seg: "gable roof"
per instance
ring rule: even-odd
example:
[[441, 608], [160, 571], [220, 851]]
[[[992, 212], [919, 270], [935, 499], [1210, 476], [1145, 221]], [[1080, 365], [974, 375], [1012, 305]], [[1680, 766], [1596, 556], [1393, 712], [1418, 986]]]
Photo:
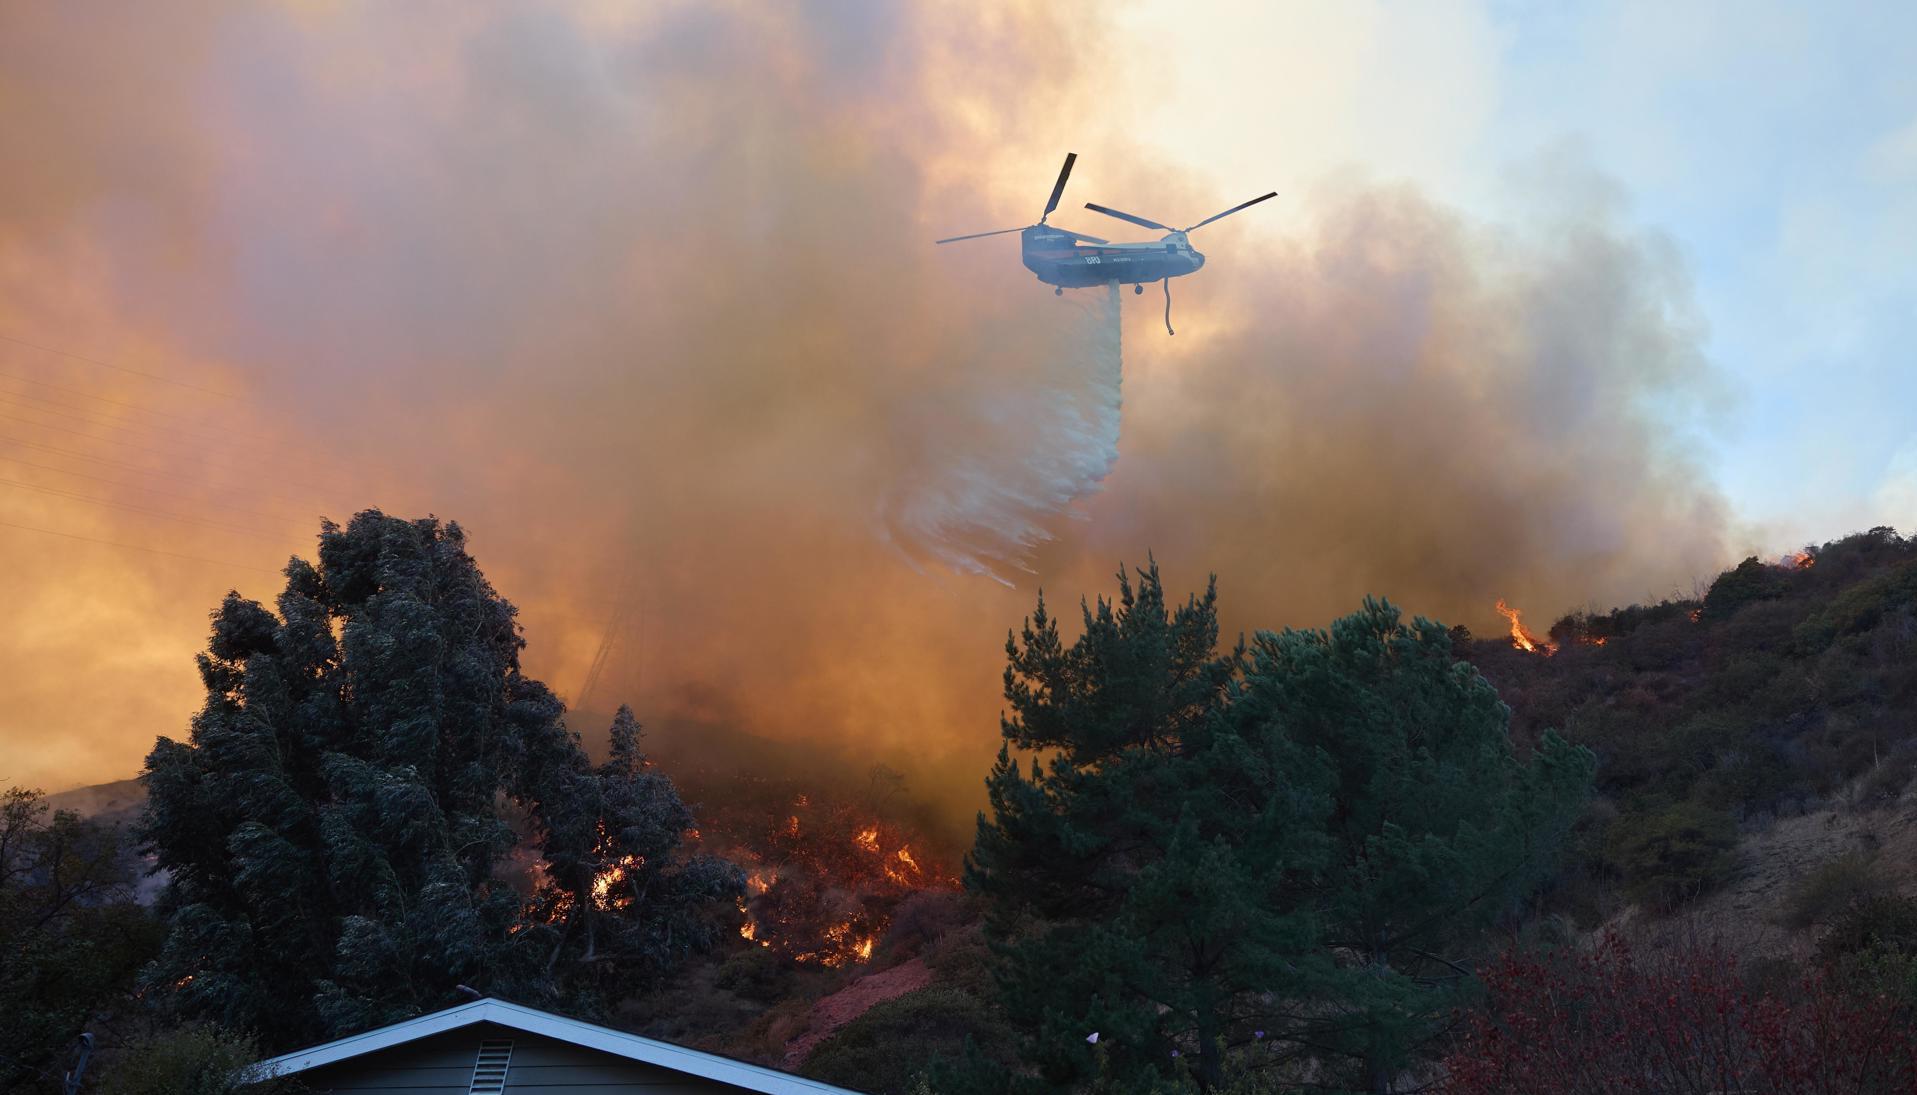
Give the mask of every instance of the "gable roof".
[[846, 1089], [787, 1073], [607, 1028], [492, 998], [487, 998], [255, 1063], [247, 1070], [248, 1082], [295, 1074], [482, 1022], [494, 1024], [731, 1085], [763, 1095], [856, 1095]]

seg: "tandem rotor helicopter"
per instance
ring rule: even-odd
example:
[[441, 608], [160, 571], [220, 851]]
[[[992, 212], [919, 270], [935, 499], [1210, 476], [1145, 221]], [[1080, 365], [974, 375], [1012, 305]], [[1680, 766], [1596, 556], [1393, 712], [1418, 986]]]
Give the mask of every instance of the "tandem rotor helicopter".
[[1204, 265], [1206, 256], [1192, 248], [1187, 237], [1194, 230], [1276, 196], [1273, 191], [1240, 204], [1183, 229], [1174, 229], [1158, 222], [1089, 202], [1085, 208], [1137, 225], [1168, 233], [1157, 242], [1119, 243], [1047, 225], [1047, 217], [1056, 210], [1076, 159], [1076, 153], [1068, 153], [1040, 220], [1033, 225], [939, 239], [936, 245], [1017, 232], [1022, 234], [1022, 263], [1061, 296], [1065, 288], [1080, 288], [1108, 284], [1133, 284], [1135, 293], [1142, 294], [1145, 283], [1160, 282], [1165, 289], [1167, 333], [1174, 334], [1170, 321], [1169, 279], [1194, 273]]

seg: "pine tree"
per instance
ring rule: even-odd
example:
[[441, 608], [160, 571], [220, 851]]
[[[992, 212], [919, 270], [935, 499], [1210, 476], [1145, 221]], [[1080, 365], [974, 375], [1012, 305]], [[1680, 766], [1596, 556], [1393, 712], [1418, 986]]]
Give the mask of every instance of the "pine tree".
[[[1233, 1064], [1309, 1055], [1334, 1068], [1355, 1060], [1358, 1084], [1384, 1091], [1454, 991], [1458, 967], [1443, 957], [1444, 947], [1467, 937], [1534, 882], [1582, 804], [1591, 776], [1591, 755], [1549, 735], [1528, 764], [1516, 759], [1506, 733], [1509, 712], [1472, 668], [1452, 661], [1448, 633], [1423, 619], [1406, 627], [1390, 605], [1374, 601], [1325, 632], [1259, 633], [1251, 649], [1219, 654], [1215, 587], [1168, 613], [1155, 565], [1136, 587], [1121, 573], [1119, 601], [1084, 610], [1084, 634], [1067, 646], [1043, 604], [1007, 646], [1005, 744], [987, 783], [993, 816], [982, 818], [966, 881], [988, 901], [1002, 1006], [1026, 1035], [1025, 1057], [1049, 1089], [1142, 1090], [1180, 1078], [1206, 1092], [1221, 1089]], [[1012, 750], [1043, 755], [1023, 772]]]
[[[1169, 613], [1155, 564], [1135, 587], [1121, 571], [1119, 599], [1083, 610], [1084, 634], [1068, 647], [1043, 603], [1007, 648], [1005, 742], [988, 782], [993, 819], [980, 818], [977, 843], [967, 866], [967, 883], [989, 900], [1003, 1005], [1027, 1035], [1026, 1056], [1047, 1084], [1063, 1088], [1094, 1081], [1136, 1091], [1188, 1072], [1205, 1088], [1220, 1083], [1228, 1046], [1254, 1040], [1264, 990], [1289, 979], [1310, 938], [1294, 896], [1321, 855], [1310, 819], [1323, 810], [1309, 789], [1293, 782], [1284, 740], [1247, 741], [1222, 718], [1243, 648], [1219, 654], [1215, 588]], [[1011, 749], [1049, 754], [1023, 775]]]
[[[170, 927], [164, 951], [147, 973], [153, 995], [181, 1013], [256, 1032], [273, 1048], [406, 1017], [462, 999], [461, 985], [531, 1003], [550, 1002], [579, 987], [566, 953], [580, 917], [599, 917], [590, 873], [631, 832], [654, 872], [694, 879], [617, 908], [617, 932], [589, 929], [660, 964], [701, 938], [681, 925], [691, 910], [729, 901], [742, 885], [736, 871], [707, 861], [679, 864], [674, 853], [688, 816], [665, 777], [633, 770], [632, 747], [603, 771], [591, 767], [553, 692], [521, 671], [516, 609], [493, 590], [471, 558], [458, 525], [402, 520], [368, 510], [343, 527], [323, 525], [316, 565], [294, 558], [275, 612], [231, 593], [214, 614], [211, 641], [198, 663], [208, 696], [186, 743], [161, 738], [147, 760], [143, 836], [170, 879], [162, 902]], [[516, 818], [555, 871], [530, 903], [503, 869], [521, 839]], [[570, 909], [554, 909], [554, 890], [571, 894]]]
[[1313, 1044], [1341, 1052], [1358, 1063], [1363, 1089], [1382, 1093], [1436, 1031], [1468, 983], [1464, 966], [1445, 952], [1469, 939], [1544, 878], [1588, 795], [1595, 762], [1590, 752], [1548, 731], [1527, 762], [1515, 754], [1508, 735], [1510, 711], [1473, 667], [1453, 659], [1449, 632], [1424, 618], [1406, 624], [1390, 603], [1367, 599], [1359, 612], [1335, 622], [1330, 629], [1258, 634], [1253, 644], [1250, 669], [1229, 716], [1248, 738], [1282, 737], [1316, 772], [1303, 780], [1322, 789], [1330, 808], [1322, 820], [1327, 858], [1308, 897], [1320, 935], [1322, 981], [1308, 988], [1325, 1010], [1298, 1033]]

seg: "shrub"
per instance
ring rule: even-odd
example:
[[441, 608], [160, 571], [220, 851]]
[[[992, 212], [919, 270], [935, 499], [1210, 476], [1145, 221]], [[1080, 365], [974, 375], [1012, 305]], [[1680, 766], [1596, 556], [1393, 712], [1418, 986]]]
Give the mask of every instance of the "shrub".
[[191, 1024], [143, 1037], [118, 1055], [104, 1074], [99, 1088], [101, 1095], [231, 1095], [243, 1091], [248, 1095], [264, 1095], [298, 1089], [286, 1081], [242, 1086], [242, 1070], [263, 1057], [253, 1039], [210, 1024]]
[[820, 1044], [808, 1057], [801, 1071], [806, 1076], [882, 1095], [905, 1095], [936, 1057], [957, 1058], [964, 1053], [968, 1039], [975, 1051], [1008, 1066], [1015, 1060], [1015, 1035], [1004, 1019], [977, 997], [945, 986], [932, 986], [876, 1005]]
[[1787, 925], [1799, 930], [1826, 923], [1855, 904], [1883, 895], [1889, 887], [1873, 858], [1865, 853], [1853, 852], [1829, 861], [1798, 880], [1787, 899], [1782, 918]]
[[1736, 867], [1737, 824], [1725, 811], [1687, 800], [1657, 809], [1621, 815], [1607, 834], [1605, 860], [1620, 875], [1626, 894], [1636, 901], [1657, 908], [1669, 908], [1717, 887], [1729, 878]]
[[786, 995], [790, 989], [796, 972], [794, 961], [773, 949], [753, 947], [730, 957], [720, 966], [714, 982], [718, 987], [759, 1003], [772, 1003]]
[[1747, 558], [1736, 567], [1721, 574], [1707, 591], [1703, 603], [1703, 616], [1714, 619], [1721, 619], [1729, 616], [1744, 605], [1781, 596], [1785, 587], [1785, 572], [1765, 564], [1753, 556]]
[[1917, 902], [1907, 897], [1882, 892], [1858, 897], [1849, 903], [1832, 919], [1828, 929], [1819, 942], [1819, 957], [1828, 963], [1853, 955], [1871, 953], [1898, 953], [1917, 956]]
[[1849, 1095], [1907, 1095], [1917, 1083], [1917, 1045], [1908, 1008], [1848, 995], [1819, 975], [1802, 979], [1786, 994], [1766, 994], [1745, 985], [1735, 954], [1715, 943], [1685, 944], [1659, 957], [1640, 956], [1616, 936], [1606, 936], [1593, 952], [1556, 952], [1541, 959], [1509, 954], [1483, 974], [1489, 1006], [1464, 1018], [1464, 1032], [1445, 1063], [1446, 1077], [1439, 1089], [1447, 1095], [1604, 1095], [1626, 1091], [1697, 1095], [1739, 1092], [1845, 1093]]

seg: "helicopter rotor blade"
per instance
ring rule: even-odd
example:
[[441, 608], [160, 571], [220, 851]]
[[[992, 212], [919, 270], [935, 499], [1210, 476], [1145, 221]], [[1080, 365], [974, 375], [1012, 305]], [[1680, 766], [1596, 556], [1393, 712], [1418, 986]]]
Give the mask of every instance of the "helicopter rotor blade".
[[1014, 232], [1021, 232], [1032, 226], [1023, 226], [1019, 227], [958, 236], [935, 240], [935, 244], [944, 244], [966, 240], [981, 238]]
[[1196, 229], [1271, 198], [1277, 196], [1277, 192], [1271, 192], [1242, 203], [1206, 219], [1188, 228], [1183, 230], [1188, 233]]
[[1047, 227], [1069, 236], [1078, 241], [1101, 245], [1109, 244], [1109, 240], [1069, 230], [1061, 229], [1048, 225]]
[[1165, 231], [1174, 231], [1170, 227], [1151, 220], [1092, 203], [1086, 203], [1085, 208], [1147, 228]]
[[1041, 216], [1041, 223], [1056, 209], [1061, 198], [1069, 176], [1073, 168], [1076, 157], [1076, 153], [1068, 153], [1047, 204]]

